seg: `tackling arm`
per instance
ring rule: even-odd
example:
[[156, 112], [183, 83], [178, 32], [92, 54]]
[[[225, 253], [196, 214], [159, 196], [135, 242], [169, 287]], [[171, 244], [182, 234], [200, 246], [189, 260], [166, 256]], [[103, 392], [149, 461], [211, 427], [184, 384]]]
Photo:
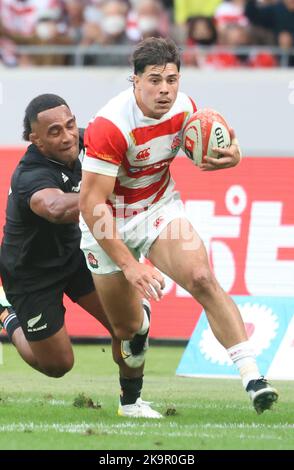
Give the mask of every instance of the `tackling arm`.
[[32, 196], [30, 200], [30, 209], [36, 214], [52, 223], [59, 224], [78, 223], [79, 219], [79, 194], [65, 193], [61, 190], [56, 188], [47, 188], [36, 192]]

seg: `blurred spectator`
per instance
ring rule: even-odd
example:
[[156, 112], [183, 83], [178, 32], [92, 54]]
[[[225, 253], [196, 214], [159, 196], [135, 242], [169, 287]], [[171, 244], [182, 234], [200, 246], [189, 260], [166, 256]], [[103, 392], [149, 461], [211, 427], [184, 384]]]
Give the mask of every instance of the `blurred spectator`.
[[178, 24], [185, 24], [189, 17], [198, 16], [203, 16], [212, 17], [214, 14], [217, 7], [221, 2], [221, 0], [174, 0], [175, 18], [175, 22]]
[[0, 44], [1, 52], [0, 59], [1, 57], [1, 62], [7, 66], [12, 67], [18, 65], [18, 60], [16, 52], [16, 48], [14, 42], [7, 38], [2, 37], [4, 38], [0, 38]]
[[89, 0], [63, 0], [63, 19], [64, 29], [69, 39], [71, 39], [72, 43], [77, 44], [81, 42], [83, 34], [84, 18], [84, 13], [86, 9], [89, 4]]
[[55, 10], [48, 9], [41, 11], [36, 22], [34, 35], [36, 39], [36, 42], [43, 43], [58, 43], [57, 37], [61, 34], [60, 27], [63, 29], [60, 22], [60, 17], [59, 13]]
[[[187, 44], [196, 46], [194, 49], [186, 51], [184, 55], [184, 63], [187, 65], [196, 65], [201, 68], [221, 69], [226, 68], [253, 67], [273, 67], [277, 65], [275, 58], [269, 53], [256, 53], [252, 47], [252, 37], [250, 27], [236, 23], [231, 23], [224, 27], [218, 38], [218, 44], [210, 50], [203, 46], [213, 45], [216, 37], [216, 31], [213, 27], [213, 20], [206, 18], [206, 23], [198, 18], [196, 25], [201, 26], [191, 31], [193, 35], [193, 39], [189, 38]], [[246, 51], [241, 49], [246, 47]], [[204, 28], [204, 23], [207, 26]]]
[[228, 0], [222, 2], [217, 8], [214, 15], [218, 32], [220, 32], [228, 25], [233, 23], [238, 24], [242, 26], [247, 26], [249, 22], [245, 14], [244, 15], [245, 0]]
[[[294, 0], [288, 0], [278, 1], [277, 3], [266, 5], [259, 4], [256, 0], [249, 0], [246, 5], [245, 12], [250, 21], [254, 24], [259, 25], [272, 30], [274, 32], [277, 44], [281, 47], [287, 49], [294, 46]], [[293, 56], [290, 60], [290, 65], [293, 65]]]
[[[186, 46], [206, 46], [215, 44], [217, 39], [217, 34], [213, 19], [208, 17], [200, 16], [196, 16], [194, 17], [190, 17], [187, 22], [187, 31]], [[186, 65], [199, 65], [199, 50], [194, 48], [192, 49], [190, 48], [183, 53], [183, 63]]]
[[[245, 10], [246, 0], [224, 0], [219, 6], [216, 10], [214, 17], [215, 17], [217, 32], [221, 36], [223, 29], [227, 27], [230, 24], [237, 24], [243, 26], [249, 25], [249, 20], [245, 14]], [[251, 31], [252, 43], [257, 44], [263, 45], [268, 44], [274, 44], [274, 39], [273, 35], [269, 30], [264, 28], [260, 26], [251, 26]], [[275, 0], [263, 0], [263, 3], [271, 3], [275, 2]]]
[[[231, 23], [224, 28], [219, 38], [219, 42], [220, 46], [224, 46], [230, 49], [229, 51], [225, 52], [221, 50], [208, 54], [205, 60], [205, 66], [209, 66], [218, 69], [222, 68], [247, 67], [273, 67], [277, 65], [275, 58], [269, 53], [258, 53], [257, 55], [252, 47], [252, 36], [250, 27], [236, 23]], [[245, 48], [249, 49], [246, 53], [242, 51], [234, 51], [239, 48]]]
[[217, 34], [213, 19], [208, 17], [200, 16], [195, 16], [197, 17], [192, 17], [188, 19], [187, 24], [187, 30], [188, 28], [186, 45], [211, 45], [216, 43], [217, 38]]
[[127, 20], [128, 8], [126, 2], [118, 0], [110, 0], [102, 4], [101, 10], [102, 14], [101, 25], [103, 33], [101, 41], [104, 44], [129, 44], [130, 42], [125, 32], [126, 28]]
[[0, 23], [2, 31], [2, 34], [10, 37], [24, 40], [33, 36], [35, 32], [36, 24], [42, 12], [49, 9], [55, 12], [57, 17], [60, 14], [61, 8], [61, 0], [0, 0]]
[[169, 18], [160, 0], [140, 0], [137, 1], [134, 9], [130, 13], [128, 19], [128, 24], [127, 33], [129, 38], [133, 41], [137, 42], [148, 37], [164, 37], [168, 35], [169, 31]]
[[[95, 22], [85, 21], [82, 43], [85, 44], [97, 44], [104, 46], [129, 45], [134, 43], [128, 38], [126, 32], [127, 18], [129, 6], [127, 1], [120, 0], [110, 0], [102, 2], [95, 6], [99, 10], [99, 14], [95, 18]], [[128, 58], [129, 54], [123, 54], [115, 53], [110, 55], [108, 51], [106, 50], [105, 54], [94, 55], [88, 56], [85, 63], [88, 65], [128, 65]], [[90, 15], [87, 20], [91, 20]]]
[[161, 0], [161, 2], [166, 13], [170, 23], [172, 23], [174, 20], [174, 0]]
[[[16, 61], [21, 65], [27, 65], [35, 63], [34, 57], [30, 57], [26, 55], [22, 55], [16, 56], [13, 45], [38, 44], [40, 40], [44, 43], [53, 32], [52, 25], [45, 26], [41, 25], [40, 17], [46, 12], [50, 11], [56, 22], [61, 13], [61, 4], [60, 0], [0, 0], [0, 36], [5, 37], [8, 42], [4, 42], [4, 59], [6, 63], [10, 64]], [[47, 38], [45, 38], [47, 33]]]
[[85, 22], [83, 30], [83, 44], [95, 44], [114, 45], [127, 44], [130, 42], [125, 31], [127, 22], [128, 6], [127, 2], [120, 0], [110, 0], [106, 1], [92, 0], [92, 4], [87, 6], [84, 13]]
[[172, 10], [174, 6], [174, 0], [162, 0], [162, 3], [165, 9], [166, 8], [168, 10]]
[[213, 52], [208, 54], [206, 58], [205, 65], [214, 68], [218, 69], [223, 68], [228, 68], [244, 66], [248, 63], [247, 62], [248, 56], [244, 54], [236, 54], [234, 51], [235, 48], [247, 46], [247, 48], [250, 44], [250, 32], [247, 26], [242, 26], [237, 23], [230, 23], [223, 27], [219, 36], [219, 46], [225, 46], [231, 50], [225, 52], [221, 50]]
[[[35, 27], [34, 44], [39, 45], [61, 45], [72, 44], [71, 38], [67, 35], [59, 13], [54, 9], [49, 9], [40, 11], [38, 20]], [[45, 54], [35, 55], [32, 59], [34, 65], [52, 66], [53, 65], [64, 65], [65, 61], [65, 57], [63, 55], [51, 53], [52, 54]]]
[[235, 47], [246, 46], [250, 45], [250, 30], [247, 26], [241, 25], [237, 23], [232, 23], [227, 25], [223, 31], [223, 35], [220, 44], [231, 47]]
[[82, 30], [82, 36], [81, 45], [89, 45], [95, 43], [101, 43], [102, 41], [102, 6], [105, 0], [90, 0], [88, 4], [84, 7], [84, 22]]

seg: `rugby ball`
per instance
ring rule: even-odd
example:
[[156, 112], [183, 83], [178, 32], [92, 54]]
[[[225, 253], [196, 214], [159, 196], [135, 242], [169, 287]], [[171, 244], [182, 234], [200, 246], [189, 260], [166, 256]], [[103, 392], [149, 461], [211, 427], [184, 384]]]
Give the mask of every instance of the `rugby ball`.
[[231, 142], [228, 125], [222, 115], [213, 109], [209, 108], [205, 108], [199, 110], [190, 117], [184, 128], [183, 133], [182, 147], [185, 153], [196, 165], [200, 165], [203, 161], [204, 156], [214, 157], [216, 158], [221, 156], [212, 150], [213, 147], [226, 148], [230, 146]]

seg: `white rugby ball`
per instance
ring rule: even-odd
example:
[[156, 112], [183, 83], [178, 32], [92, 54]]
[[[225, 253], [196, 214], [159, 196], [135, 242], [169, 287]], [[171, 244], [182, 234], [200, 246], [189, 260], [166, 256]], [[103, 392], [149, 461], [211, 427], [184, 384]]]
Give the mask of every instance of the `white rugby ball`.
[[213, 109], [209, 108], [203, 108], [192, 115], [185, 126], [183, 133], [182, 145], [185, 153], [196, 165], [200, 165], [203, 161], [203, 156], [216, 157], [221, 156], [212, 150], [213, 147], [226, 148], [230, 146], [231, 140], [228, 125], [222, 115]]

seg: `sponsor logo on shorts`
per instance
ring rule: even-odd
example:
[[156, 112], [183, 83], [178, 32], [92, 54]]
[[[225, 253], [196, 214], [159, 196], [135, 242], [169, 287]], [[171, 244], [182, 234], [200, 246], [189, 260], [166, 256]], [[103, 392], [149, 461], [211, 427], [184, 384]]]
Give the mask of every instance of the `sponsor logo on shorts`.
[[36, 332], [47, 328], [47, 323], [38, 327], [34, 327], [40, 320], [42, 316], [42, 313], [41, 313], [35, 317], [31, 318], [27, 323], [27, 331], [30, 332]]
[[164, 218], [163, 216], [159, 216], [154, 222], [153, 224], [156, 229], [158, 229], [162, 222], [163, 222]]
[[93, 268], [96, 269], [98, 269], [99, 265], [98, 261], [92, 253], [88, 253], [87, 257], [89, 265]]
[[41, 319], [42, 315], [42, 313], [41, 313], [35, 317], [31, 318], [27, 323], [30, 328], [34, 327], [37, 322]]

